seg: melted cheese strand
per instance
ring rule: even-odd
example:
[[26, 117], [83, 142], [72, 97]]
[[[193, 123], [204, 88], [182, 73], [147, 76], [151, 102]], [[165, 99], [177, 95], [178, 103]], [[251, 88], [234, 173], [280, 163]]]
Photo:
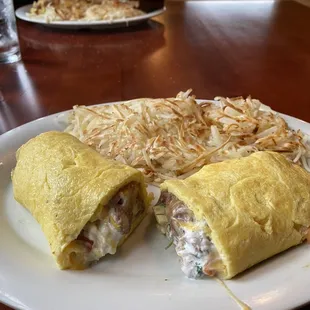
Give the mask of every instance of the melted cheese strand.
[[228, 294], [238, 305], [242, 310], [251, 310], [251, 309], [247, 304], [243, 302], [237, 297], [236, 296], [227, 286], [224, 281], [216, 277], [214, 277], [218, 283], [220, 283], [225, 289]]

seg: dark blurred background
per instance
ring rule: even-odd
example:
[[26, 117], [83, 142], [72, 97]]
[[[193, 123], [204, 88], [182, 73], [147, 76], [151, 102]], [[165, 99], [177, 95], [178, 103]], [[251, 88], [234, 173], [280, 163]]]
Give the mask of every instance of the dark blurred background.
[[29, 0], [31, 1], [27, 0], [15, 0], [13, 1], [15, 6], [16, 7], [17, 7], [28, 4], [30, 4], [34, 1]]
[[[162, 8], [164, 5], [164, 0], [140, 0], [139, 3], [140, 3], [139, 8], [144, 11], [147, 12]], [[33, 1], [31, 0], [13, 0], [16, 8], [24, 5], [33, 3]]]

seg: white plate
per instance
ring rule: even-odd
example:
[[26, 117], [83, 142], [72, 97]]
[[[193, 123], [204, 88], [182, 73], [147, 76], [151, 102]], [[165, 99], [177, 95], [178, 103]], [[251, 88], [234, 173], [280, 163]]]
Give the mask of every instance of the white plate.
[[165, 11], [165, 6], [161, 9], [150, 12], [143, 15], [124, 19], [120, 19], [111, 21], [59, 21], [47, 22], [41, 17], [35, 18], [31, 18], [26, 14], [30, 11], [31, 5], [27, 5], [22, 7], [21, 7], [16, 10], [16, 16], [21, 19], [29, 22], [41, 24], [50, 27], [58, 28], [81, 29], [88, 28], [92, 29], [103, 28], [107, 28], [122, 27], [140, 23], [161, 14]]
[[[103, 258], [96, 266], [84, 271], [62, 271], [58, 270], [50, 253], [47, 242], [39, 226], [29, 213], [13, 199], [10, 173], [15, 164], [15, 151], [29, 139], [45, 131], [64, 129], [68, 112], [64, 112], [39, 119], [12, 130], [0, 136], [0, 176], [0, 300], [16, 308], [38, 310], [72, 309], [76, 310], [117, 309], [153, 310], [164, 309], [174, 310], [191, 309], [199, 310], [214, 309], [238, 309], [237, 305], [228, 295], [225, 289], [213, 279], [193, 280], [185, 278], [180, 269], [177, 256], [173, 248], [164, 249], [168, 242], [156, 229], [153, 216], [149, 215], [123, 246], [116, 255]], [[309, 289], [310, 281], [310, 246], [304, 244], [268, 260], [244, 273], [235, 279], [226, 282], [229, 288], [242, 300], [254, 309], [288, 309], [310, 301]], [[299, 128], [310, 135], [310, 124], [288, 116], [283, 116], [292, 128]]]

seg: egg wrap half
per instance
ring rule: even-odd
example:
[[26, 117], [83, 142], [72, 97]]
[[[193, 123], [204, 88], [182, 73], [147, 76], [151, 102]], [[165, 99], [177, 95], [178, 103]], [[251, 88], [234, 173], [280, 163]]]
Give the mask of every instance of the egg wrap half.
[[40, 225], [49, 243], [51, 251], [61, 269], [74, 268], [66, 249], [79, 235], [86, 224], [96, 219], [102, 209], [121, 188], [132, 182], [139, 187], [139, 193], [144, 205], [143, 212], [133, 221], [130, 231], [122, 239], [122, 243], [141, 221], [146, 213], [149, 201], [143, 176], [141, 172], [114, 160], [104, 158], [100, 154], [71, 135], [66, 133], [53, 131], [44, 133], [30, 140], [19, 148], [16, 154], [17, 163], [15, 168], [12, 172], [12, 178], [14, 197], [21, 205], [28, 209]]
[[219, 254], [220, 259], [215, 262], [213, 267], [220, 278], [229, 279], [254, 265], [304, 241], [310, 224], [310, 174], [300, 166], [291, 163], [278, 153], [269, 152], [257, 152], [247, 157], [206, 165], [198, 172], [184, 180], [167, 180], [161, 186], [161, 190], [172, 194], [192, 211], [195, 217], [195, 222], [184, 223], [180, 222], [183, 227], [194, 230], [198, 222], [205, 223], [204, 231], [215, 247]]

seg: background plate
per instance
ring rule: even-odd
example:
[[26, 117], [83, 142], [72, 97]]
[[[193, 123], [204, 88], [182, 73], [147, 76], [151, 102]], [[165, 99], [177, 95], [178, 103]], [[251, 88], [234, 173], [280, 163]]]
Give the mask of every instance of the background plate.
[[44, 19], [40, 17], [36, 18], [31, 18], [27, 16], [27, 15], [32, 5], [27, 5], [22, 7], [21, 7], [16, 10], [16, 16], [21, 19], [29, 22], [41, 24], [50, 27], [58, 28], [77, 29], [88, 29], [109, 28], [124, 27], [136, 24], [147, 21], [149, 19], [161, 14], [165, 11], [165, 6], [161, 9], [153, 11], [143, 15], [135, 17], [118, 20], [108, 21], [88, 21], [90, 22], [84, 21], [56, 21], [48, 23]]
[[[0, 136], [0, 210], [0, 300], [16, 308], [38, 310], [73, 309], [78, 310], [93, 309], [120, 309], [153, 310], [164, 309], [177, 310], [195, 308], [195, 310], [216, 309], [238, 309], [237, 305], [229, 296], [224, 288], [213, 279], [193, 280], [187, 279], [181, 271], [174, 248], [165, 249], [169, 241], [157, 231], [153, 216], [148, 215], [139, 227], [114, 256], [107, 256], [95, 266], [85, 271], [59, 271], [49, 251], [47, 242], [39, 226], [29, 213], [13, 199], [10, 173], [15, 164], [15, 151], [29, 139], [43, 132], [51, 130], [61, 130], [65, 128], [68, 111], [39, 119], [12, 130]], [[254, 309], [289, 309], [310, 301], [309, 289], [310, 285], [310, 245], [303, 244], [264, 262], [226, 283], [235, 295]], [[310, 124], [288, 116], [282, 115], [292, 128], [299, 128], [310, 135]], [[158, 190], [153, 187], [148, 188], [158, 195]]]

